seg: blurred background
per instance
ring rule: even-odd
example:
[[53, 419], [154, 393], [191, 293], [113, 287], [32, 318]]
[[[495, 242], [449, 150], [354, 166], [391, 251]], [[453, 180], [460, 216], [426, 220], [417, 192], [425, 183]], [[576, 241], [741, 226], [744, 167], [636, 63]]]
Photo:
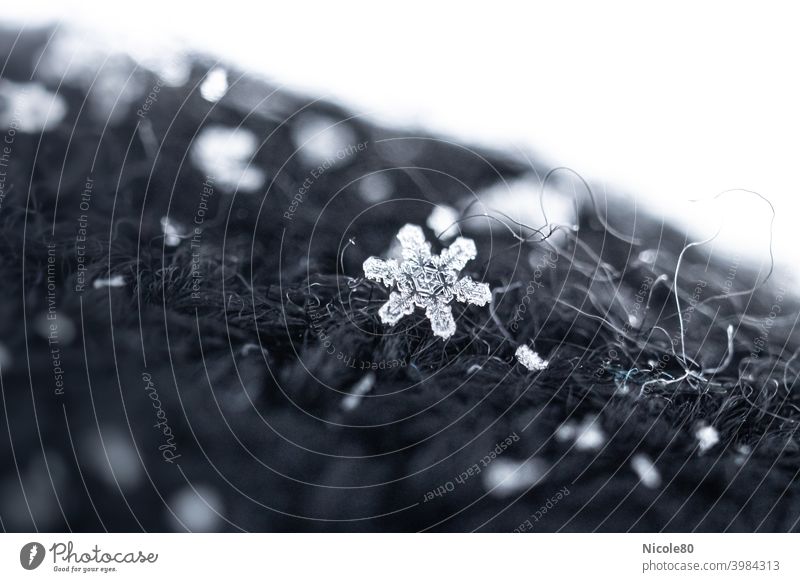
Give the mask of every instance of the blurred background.
[[739, 189], [760, 193], [774, 204], [777, 214], [774, 233], [777, 262], [790, 267], [800, 256], [800, 247], [793, 221], [800, 183], [793, 166], [800, 157], [800, 83], [795, 73], [800, 47], [794, 8], [735, 2], [675, 2], [658, 10], [637, 2], [554, 2], [522, 3], [490, 10], [478, 2], [405, 2], [401, 8], [368, 2], [307, 3], [193, 2], [190, 10], [184, 4], [143, 0], [113, 3], [45, 1], [9, 3], [3, 10], [6, 21], [31, 27], [55, 22], [83, 28], [85, 43], [131, 52], [144, 61], [162, 58], [170, 52], [196, 48], [292, 88], [338, 101], [357, 113], [386, 124], [422, 128], [478, 145], [530, 152], [577, 171], [600, 188], [630, 193], [631, 200], [691, 231], [699, 240], [720, 232], [715, 244], [759, 261], [768, 257], [771, 211], [762, 200]]

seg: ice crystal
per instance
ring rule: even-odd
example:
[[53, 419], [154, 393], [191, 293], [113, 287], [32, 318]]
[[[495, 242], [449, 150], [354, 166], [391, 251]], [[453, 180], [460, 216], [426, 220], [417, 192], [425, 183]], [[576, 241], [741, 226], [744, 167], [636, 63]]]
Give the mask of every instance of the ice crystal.
[[451, 337], [457, 328], [449, 305], [455, 299], [463, 303], [484, 306], [492, 299], [488, 284], [475, 282], [467, 276], [459, 278], [459, 274], [467, 262], [475, 258], [477, 253], [474, 242], [470, 239], [459, 237], [439, 255], [431, 255], [431, 247], [419, 226], [407, 224], [396, 234], [402, 249], [402, 262], [393, 259], [385, 260], [375, 257], [368, 258], [363, 265], [365, 277], [396, 289], [391, 292], [388, 300], [379, 311], [380, 321], [393, 326], [404, 316], [412, 313], [416, 306], [425, 309], [434, 334], [444, 339]]
[[534, 371], [540, 371], [546, 369], [550, 365], [548, 361], [542, 359], [539, 354], [531, 349], [526, 345], [522, 345], [517, 348], [515, 355], [518, 361], [529, 370]]

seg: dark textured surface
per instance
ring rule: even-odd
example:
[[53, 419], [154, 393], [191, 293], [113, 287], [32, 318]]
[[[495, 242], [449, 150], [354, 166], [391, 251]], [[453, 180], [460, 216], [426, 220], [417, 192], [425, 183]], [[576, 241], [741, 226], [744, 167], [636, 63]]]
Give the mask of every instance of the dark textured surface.
[[[435, 203], [455, 203], [500, 180], [547, 173], [499, 152], [482, 152], [414, 133], [384, 130], [329, 104], [291, 95], [244, 78], [216, 105], [203, 100], [196, 88], [211, 65], [199, 57], [185, 86], [160, 88], [157, 102], [144, 119], [123, 103], [113, 124], [90, 114], [83, 86], [47, 81], [68, 103], [67, 117], [53, 131], [16, 135], [0, 218], [3, 365], [0, 452], [3, 472], [0, 517], [6, 531], [174, 530], [175, 497], [190, 484], [212, 492], [220, 514], [215, 529], [263, 531], [515, 530], [565, 486], [570, 492], [532, 526], [534, 531], [796, 531], [800, 520], [797, 373], [797, 304], [779, 278], [749, 293], [766, 276], [738, 264], [729, 290], [731, 260], [698, 248], [686, 252], [678, 275], [686, 357], [682, 354], [674, 288], [676, 265], [687, 239], [620, 200], [612, 204], [582, 195], [576, 229], [561, 229], [549, 240], [516, 224], [476, 217], [461, 224], [479, 250], [464, 272], [497, 288], [493, 309], [455, 307], [459, 330], [447, 343], [435, 337], [419, 311], [387, 331], [376, 314], [388, 291], [361, 278], [361, 262], [370, 255], [384, 254], [397, 230], [407, 222], [423, 224]], [[205, 178], [186, 155], [199, 129], [212, 124], [249, 127], [262, 141], [252, 163], [266, 172], [268, 185], [255, 194], [214, 192], [202, 237], [202, 286], [193, 297], [191, 245], [166, 246], [160, 218], [191, 225]], [[311, 111], [345, 122], [366, 148], [320, 175], [290, 221], [283, 216], [310, 170], [291, 142], [292, 128]], [[503, 498], [487, 493], [483, 473], [426, 502], [426, 493], [452, 481], [511, 435], [520, 437], [501, 456], [505, 460], [541, 459], [549, 469], [539, 484]], [[44, 34], [33, 34], [10, 52], [9, 31], [3, 37], [4, 78], [28, 83]], [[598, 451], [579, 450], [554, 436], [560, 424], [596, 413], [607, 440]], [[49, 255], [53, 258], [64, 390], [57, 395], [46, 326]], [[344, 410], [341, 400], [366, 373], [349, 360], [406, 364], [375, 370], [375, 389], [355, 409]], [[152, 382], [175, 439], [176, 461], [165, 463], [147, 378]], [[393, 195], [375, 206], [358, 196], [360, 182], [375, 171], [390, 179]], [[547, 371], [532, 374], [514, 362], [515, 347], [530, 341], [551, 362]], [[642, 452], [655, 462], [663, 483], [654, 489], [641, 485], [629, 459]], [[717, 427], [720, 443], [700, 455], [695, 432], [704, 423]], [[140, 103], [157, 78], [137, 68], [134, 103]], [[82, 213], [88, 226], [85, 259], [78, 256], [76, 243]], [[93, 280], [121, 274], [125, 286], [93, 288]], [[537, 282], [529, 305], [513, 324], [530, 281]], [[90, 210], [79, 207], [88, 176], [93, 180]], [[74, 291], [81, 261], [87, 266], [85, 291]], [[637, 294], [645, 297], [638, 322], [630, 324]], [[728, 325], [735, 333], [733, 358], [726, 363]], [[623, 236], [611, 236], [598, 217], [606, 217]], [[639, 258], [647, 249], [658, 250], [654, 265]], [[134, 467], [115, 465], [127, 453]]]

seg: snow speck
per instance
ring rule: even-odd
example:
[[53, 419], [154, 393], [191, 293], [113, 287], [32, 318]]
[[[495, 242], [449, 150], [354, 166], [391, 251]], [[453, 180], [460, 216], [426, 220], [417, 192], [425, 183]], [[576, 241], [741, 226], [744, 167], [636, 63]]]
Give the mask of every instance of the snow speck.
[[648, 456], [642, 453], [636, 453], [631, 460], [631, 467], [638, 476], [641, 482], [644, 486], [652, 489], [657, 488], [661, 485], [662, 480], [659, 472]]
[[537, 352], [534, 351], [526, 345], [520, 345], [516, 351], [515, 356], [520, 363], [526, 368], [531, 371], [541, 371], [547, 368], [550, 363], [546, 360], [542, 359]]
[[170, 220], [168, 216], [163, 216], [160, 220], [162, 231], [164, 235], [166, 246], [175, 247], [180, 244], [182, 236], [184, 236], [182, 229], [174, 222]]
[[366, 201], [370, 203], [376, 203], [389, 199], [393, 192], [393, 186], [391, 181], [385, 174], [379, 173], [365, 175], [359, 182], [358, 192], [361, 197]]
[[214, 532], [219, 530], [222, 524], [222, 519], [220, 515], [223, 506], [222, 499], [216, 491], [208, 486], [200, 485], [193, 487], [186, 485], [169, 499], [169, 506], [175, 515], [170, 514], [173, 530], [178, 531], [184, 531], [184, 527], [191, 532]]
[[210, 102], [217, 102], [224, 96], [228, 89], [228, 80], [226, 71], [221, 68], [214, 68], [207, 74], [200, 87], [201, 96], [206, 100]]
[[0, 128], [5, 130], [10, 129], [26, 133], [35, 133], [50, 130], [59, 124], [63, 119], [67, 111], [67, 105], [65, 100], [62, 96], [48, 91], [40, 83], [32, 83], [20, 84], [0, 79]]
[[328, 163], [344, 163], [348, 160], [352, 160], [352, 150], [357, 144], [356, 134], [345, 122], [341, 122], [326, 116], [315, 114], [304, 114], [297, 122], [292, 130], [292, 139], [301, 159], [311, 166], [318, 166]]
[[547, 464], [542, 460], [535, 457], [525, 461], [520, 461], [505, 459], [496, 459], [483, 471], [483, 485], [494, 497], [506, 497], [525, 490], [539, 483], [543, 478], [547, 470]]
[[350, 392], [342, 401], [341, 406], [344, 411], [352, 411], [360, 405], [363, 396], [371, 391], [375, 383], [376, 378], [374, 373], [370, 372], [360, 379], [353, 387]]
[[191, 150], [191, 158], [196, 167], [207, 176], [213, 179], [220, 189], [228, 193], [239, 191], [252, 192], [262, 187], [267, 179], [264, 171], [252, 164], [252, 158], [258, 147], [258, 140], [253, 132], [244, 128], [232, 128], [221, 126], [209, 126], [202, 130], [195, 140]]
[[698, 442], [699, 450], [701, 454], [707, 451], [719, 442], [719, 434], [716, 428], [710, 425], [706, 425], [696, 429], [695, 436]]
[[574, 440], [576, 450], [583, 451], [592, 451], [600, 449], [605, 442], [606, 438], [598, 418], [596, 415], [587, 415], [579, 425], [573, 422], [567, 422], [560, 426], [556, 433], [556, 439], [562, 441]]
[[93, 286], [95, 289], [109, 287], [125, 287], [125, 278], [121, 275], [114, 275], [108, 278], [99, 278], [93, 281]]
[[436, 205], [427, 219], [426, 224], [433, 232], [443, 240], [448, 240], [456, 236], [459, 232], [457, 223], [455, 224], [459, 217], [459, 213], [452, 207], [445, 205]]

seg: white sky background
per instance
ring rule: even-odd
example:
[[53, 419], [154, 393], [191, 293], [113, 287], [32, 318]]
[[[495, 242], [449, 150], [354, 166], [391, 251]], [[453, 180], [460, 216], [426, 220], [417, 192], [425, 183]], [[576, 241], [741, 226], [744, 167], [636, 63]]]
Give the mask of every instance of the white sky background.
[[33, 24], [55, 19], [89, 26], [124, 47], [133, 44], [156, 51], [170, 36], [294, 88], [335, 98], [380, 120], [423, 127], [472, 142], [531, 151], [555, 165], [568, 165], [588, 178], [636, 197], [637, 203], [691, 225], [700, 239], [722, 228], [719, 242], [767, 261], [769, 214], [767, 206], [755, 197], [735, 193], [716, 202], [690, 204], [689, 199], [709, 199], [726, 189], [743, 188], [759, 192], [775, 204], [778, 215], [775, 234], [777, 259], [791, 266], [800, 258], [800, 218], [797, 214], [800, 180], [796, 169], [800, 160], [800, 13], [766, 3], [668, 3], [659, 8], [643, 2], [472, 3], [462, 2], [379, 2], [271, 3], [251, 1], [175, 2], [145, 0], [136, 2], [12, 2], [3, 7], [3, 20]]

